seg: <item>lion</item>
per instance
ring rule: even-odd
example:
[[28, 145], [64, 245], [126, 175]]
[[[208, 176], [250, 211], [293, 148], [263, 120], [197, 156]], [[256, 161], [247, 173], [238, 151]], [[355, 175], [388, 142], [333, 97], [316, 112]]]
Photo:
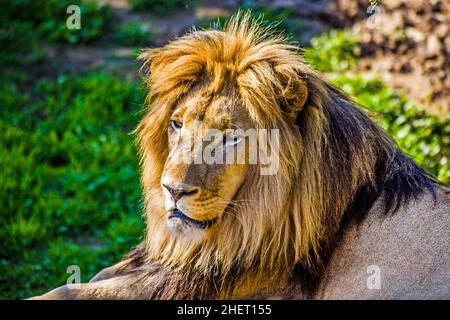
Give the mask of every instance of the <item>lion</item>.
[[[370, 119], [370, 114], [305, 64], [299, 48], [247, 13], [237, 13], [222, 29], [194, 30], [160, 48], [147, 49], [138, 57], [143, 63], [144, 79], [150, 90], [146, 103], [149, 107], [135, 131], [141, 157], [144, 210], [147, 226], [144, 240], [119, 263], [100, 272], [89, 282], [76, 289], [63, 286], [36, 298], [43, 299], [326, 299], [349, 299], [450, 298], [448, 236], [449, 208], [448, 192], [433, 177], [404, 154], [382, 129]], [[278, 147], [269, 139], [269, 152], [278, 152], [278, 169], [271, 174], [261, 174], [262, 163], [213, 163], [180, 161], [184, 151], [193, 149], [192, 141], [183, 137], [194, 133], [195, 127], [214, 129], [221, 134], [222, 153], [231, 152], [250, 137], [235, 135], [228, 136], [229, 129], [276, 129], [279, 134]], [[248, 147], [240, 149], [245, 160], [251, 157]]]

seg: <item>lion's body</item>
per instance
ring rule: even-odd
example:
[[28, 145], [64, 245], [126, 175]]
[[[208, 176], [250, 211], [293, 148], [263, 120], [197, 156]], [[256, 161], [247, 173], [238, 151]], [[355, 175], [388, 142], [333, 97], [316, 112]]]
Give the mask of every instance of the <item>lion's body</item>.
[[[341, 242], [334, 252], [315, 297], [319, 299], [450, 299], [450, 270], [449, 245], [450, 207], [447, 196], [443, 192], [439, 192], [436, 203], [429, 194], [422, 195], [417, 200], [413, 199], [405, 206], [399, 209], [394, 215], [383, 217], [383, 210], [381, 201], [375, 204], [365, 220], [361, 223], [351, 225], [345, 233]], [[378, 288], [369, 283], [369, 288], [367, 284], [378, 267], [381, 284]]]
[[[449, 201], [432, 177], [399, 150], [384, 132], [353, 102], [303, 63], [296, 47], [277, 36], [271, 35], [247, 16], [237, 15], [223, 31], [195, 31], [161, 48], [147, 51], [141, 57], [149, 71], [148, 85], [152, 88], [148, 101], [151, 108], [136, 130], [142, 158], [142, 176], [147, 224], [146, 239], [125, 260], [101, 273], [78, 290], [61, 287], [47, 294], [42, 298], [172, 299], [277, 297], [296, 298], [447, 298], [450, 286], [447, 271], [449, 263], [448, 238]], [[193, 122], [212, 127], [234, 124], [244, 128], [275, 129], [280, 131], [279, 170], [268, 176], [259, 175], [259, 165], [214, 165], [176, 162], [182, 134], [192, 129]], [[173, 185], [192, 188], [175, 205]], [[179, 208], [190, 220], [169, 216]], [[197, 228], [191, 218], [198, 222], [209, 220], [208, 228]], [[367, 271], [379, 273], [381, 284]], [[179, 125], [168, 127], [175, 117]]]
[[[449, 246], [450, 240], [449, 236], [450, 208], [447, 195], [440, 191], [435, 202], [431, 195], [427, 194], [409, 202], [406, 206], [402, 206], [395, 215], [384, 217], [381, 200], [377, 202], [362, 223], [354, 223], [348, 226], [339, 243], [335, 249], [321, 279], [317, 289], [313, 296], [305, 296], [298, 282], [293, 282], [290, 288], [280, 292], [259, 296], [266, 298], [278, 298], [301, 299], [305, 298], [322, 299], [450, 299]], [[370, 281], [379, 273], [380, 282], [376, 285]]]

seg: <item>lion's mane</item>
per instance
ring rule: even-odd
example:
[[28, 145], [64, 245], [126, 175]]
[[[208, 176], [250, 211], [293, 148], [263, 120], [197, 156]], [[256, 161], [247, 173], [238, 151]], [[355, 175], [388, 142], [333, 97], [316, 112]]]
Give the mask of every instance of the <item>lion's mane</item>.
[[[193, 31], [161, 48], [146, 50], [139, 58], [144, 61], [145, 79], [151, 90], [147, 100], [149, 109], [136, 130], [141, 156], [147, 230], [139, 259], [149, 262], [159, 261], [162, 273], [160, 287], [153, 298], [207, 298], [248, 296], [298, 274], [308, 275], [308, 281], [320, 275], [328, 256], [347, 222], [353, 219], [363, 219], [374, 202], [380, 198], [384, 201], [387, 213], [393, 212], [404, 201], [426, 189], [433, 190], [433, 183], [425, 172], [404, 155], [378, 126], [372, 122], [364, 111], [305, 64], [297, 47], [245, 14], [238, 14], [221, 30]], [[259, 128], [276, 128], [280, 130], [280, 169], [273, 177], [250, 174], [236, 197], [243, 200], [232, 208], [233, 214], [225, 214], [215, 235], [199, 245], [172, 239], [164, 224], [166, 217], [160, 183], [160, 179], [168, 150], [167, 123], [177, 101], [199, 82], [206, 80], [212, 91], [219, 92], [226, 81], [236, 83], [236, 92]], [[296, 114], [289, 112], [296, 106], [302, 109]]]

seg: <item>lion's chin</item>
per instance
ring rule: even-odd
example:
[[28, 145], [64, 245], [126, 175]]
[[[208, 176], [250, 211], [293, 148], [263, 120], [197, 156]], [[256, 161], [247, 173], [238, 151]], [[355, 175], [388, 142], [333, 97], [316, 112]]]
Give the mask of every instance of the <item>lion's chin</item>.
[[186, 220], [181, 218], [175, 217], [170, 217], [166, 219], [166, 224], [170, 233], [175, 237], [181, 240], [187, 240], [191, 242], [200, 242], [206, 237], [206, 233], [204, 229], [200, 228], [192, 222]]
[[218, 219], [217, 218], [209, 220], [196, 220], [192, 218], [183, 212], [176, 208], [168, 211], [169, 215], [166, 221], [166, 224], [170, 232], [173, 236], [194, 242], [198, 242], [202, 240], [206, 237], [207, 232], [206, 231], [216, 223]]

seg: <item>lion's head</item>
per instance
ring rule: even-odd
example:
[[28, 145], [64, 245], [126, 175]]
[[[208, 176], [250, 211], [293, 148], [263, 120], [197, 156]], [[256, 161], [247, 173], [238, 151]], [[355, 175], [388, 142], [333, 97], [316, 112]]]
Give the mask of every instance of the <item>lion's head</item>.
[[[151, 109], [138, 128], [144, 161], [143, 183], [148, 197], [159, 197], [165, 208], [148, 208], [153, 223], [160, 222], [161, 226], [149, 237], [156, 238], [152, 245], [174, 246], [166, 255], [184, 255], [191, 250], [199, 250], [208, 254], [204, 258], [232, 265], [237, 258], [250, 265], [262, 249], [273, 247], [267, 251], [280, 257], [267, 257], [272, 265], [292, 254], [298, 256], [304, 255], [306, 248], [295, 250], [292, 241], [312, 241], [312, 234], [301, 240], [290, 237], [291, 230], [303, 224], [305, 229], [315, 225], [313, 221], [289, 218], [287, 204], [292, 199], [292, 191], [304, 147], [300, 131], [295, 124], [296, 114], [302, 110], [308, 95], [305, 79], [305, 66], [298, 54], [298, 49], [288, 44], [279, 36], [263, 39], [263, 31], [256, 23], [253, 27], [248, 17], [237, 17], [222, 31], [197, 31], [174, 41], [162, 48], [148, 50], [141, 55], [148, 69], [151, 92], [149, 102]], [[261, 162], [249, 163], [251, 142], [249, 135], [243, 135], [251, 129], [279, 130], [279, 167], [273, 175], [262, 175], [260, 170]], [[209, 134], [214, 129], [223, 136], [203, 139], [203, 147], [213, 141], [222, 144], [224, 157], [231, 153], [242, 153], [246, 161], [219, 164], [206, 161], [181, 161], [186, 151], [194, 149], [195, 137]], [[268, 150], [274, 149], [273, 140], [268, 131]], [[316, 111], [311, 110], [311, 117], [321, 117]]]
[[[238, 14], [222, 30], [194, 31], [160, 48], [147, 50], [141, 55], [150, 91], [148, 99], [149, 110], [137, 128], [142, 158], [142, 179], [148, 223], [146, 238], [147, 259], [160, 261], [171, 268], [189, 270], [201, 275], [215, 275], [215, 279], [244, 271], [248, 275], [265, 277], [264, 285], [269, 285], [271, 275], [280, 282], [280, 274], [289, 275], [297, 265], [310, 266], [311, 262], [320, 260], [320, 252], [337, 231], [342, 217], [357, 193], [363, 186], [372, 186], [376, 194], [376, 170], [380, 170], [380, 159], [386, 159], [395, 149], [387, 137], [366, 115], [304, 63], [297, 47], [288, 43], [284, 38], [262, 27], [247, 15]], [[271, 174], [261, 174], [262, 162], [249, 163], [252, 154], [248, 137], [230, 129], [278, 130], [279, 139], [267, 139], [268, 152], [277, 151], [277, 169]], [[195, 137], [205, 138], [208, 129], [215, 129], [215, 138], [202, 139], [201, 146], [213, 143], [224, 157], [231, 153], [241, 154], [246, 161], [228, 163], [184, 161], [186, 153], [196, 154]]]

